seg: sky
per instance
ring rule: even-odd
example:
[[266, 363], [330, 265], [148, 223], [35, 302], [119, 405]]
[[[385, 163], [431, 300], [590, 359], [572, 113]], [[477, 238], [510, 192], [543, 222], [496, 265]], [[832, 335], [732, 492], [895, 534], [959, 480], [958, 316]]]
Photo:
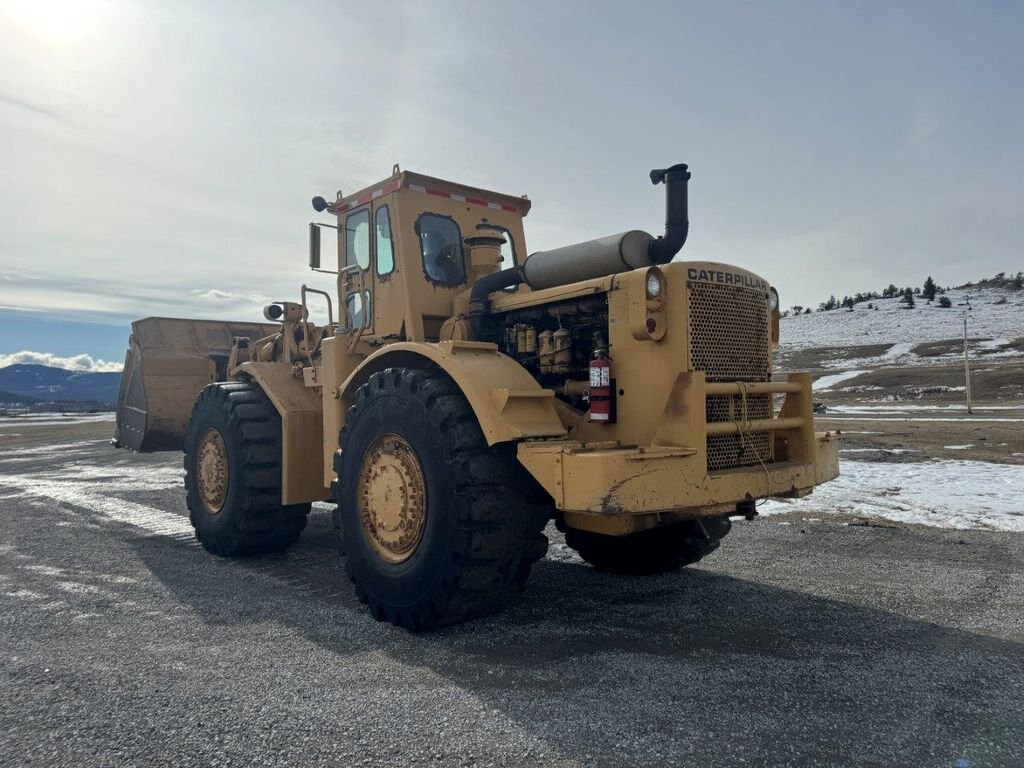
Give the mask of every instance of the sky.
[[390, 175], [391, 165], [531, 198], [534, 207], [525, 221], [528, 252], [636, 228], [658, 234], [663, 226], [663, 189], [651, 186], [646, 172], [680, 161], [691, 165], [689, 238], [679, 258], [723, 261], [763, 274], [778, 288], [784, 306], [816, 304], [827, 296], [922, 282], [928, 274], [944, 285], [1024, 268], [1019, 232], [1024, 210], [1024, 4], [1009, 2], [606, 3], [596, 2], [222, 2], [79, 0], [0, 0], [0, 364], [29, 357], [85, 368], [114, 368], [123, 357], [130, 319], [153, 315], [258, 320], [262, 303], [296, 297], [302, 282], [330, 289], [332, 280], [305, 267], [310, 197], [365, 187]]

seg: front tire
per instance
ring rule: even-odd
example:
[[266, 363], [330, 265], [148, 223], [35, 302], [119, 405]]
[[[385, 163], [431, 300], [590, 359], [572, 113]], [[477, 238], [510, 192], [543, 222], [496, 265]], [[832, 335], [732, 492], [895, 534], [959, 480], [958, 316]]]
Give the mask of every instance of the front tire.
[[418, 632], [490, 614], [507, 606], [523, 589], [533, 563], [545, 554], [548, 542], [542, 532], [551, 514], [548, 499], [516, 461], [513, 445], [488, 446], [473, 411], [457, 386], [441, 371], [393, 368], [375, 374], [358, 390], [342, 431], [334, 465], [339, 479], [336, 524], [348, 574], [359, 597], [377, 618]]
[[573, 549], [586, 561], [599, 570], [627, 575], [649, 575], [677, 570], [697, 562], [717, 548], [721, 539], [731, 531], [731, 522], [728, 517], [706, 517], [623, 536], [610, 536], [574, 529], [564, 529], [566, 544]]
[[223, 382], [209, 385], [201, 392], [194, 405], [184, 443], [186, 500], [197, 539], [209, 552], [226, 557], [281, 551], [295, 542], [306, 525], [310, 504], [281, 505], [281, 426], [279, 414], [259, 386], [249, 382]]

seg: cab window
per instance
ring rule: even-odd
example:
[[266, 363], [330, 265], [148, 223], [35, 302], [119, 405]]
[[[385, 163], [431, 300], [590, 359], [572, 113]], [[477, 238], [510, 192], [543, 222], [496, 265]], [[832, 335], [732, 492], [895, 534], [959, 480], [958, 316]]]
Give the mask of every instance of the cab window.
[[346, 248], [345, 255], [347, 267], [357, 263], [361, 270], [368, 269], [370, 265], [370, 240], [369, 209], [363, 209], [349, 215], [346, 220]]
[[518, 262], [515, 246], [512, 234], [508, 229], [501, 227], [496, 227], [504, 236], [506, 241], [501, 247], [501, 262], [498, 269], [506, 269], [515, 266]]
[[370, 298], [370, 293], [367, 291], [363, 293], [355, 292], [349, 294], [346, 301], [348, 312], [353, 329], [360, 329], [365, 327], [368, 328], [372, 326], [372, 320]]
[[377, 209], [375, 216], [376, 248], [377, 260], [376, 264], [378, 275], [382, 276], [389, 275], [394, 269], [394, 259], [389, 211], [386, 205]]
[[452, 218], [436, 214], [424, 213], [416, 221], [415, 229], [420, 243], [424, 271], [429, 281], [445, 285], [457, 285], [465, 282], [465, 272], [461, 233], [457, 224]]

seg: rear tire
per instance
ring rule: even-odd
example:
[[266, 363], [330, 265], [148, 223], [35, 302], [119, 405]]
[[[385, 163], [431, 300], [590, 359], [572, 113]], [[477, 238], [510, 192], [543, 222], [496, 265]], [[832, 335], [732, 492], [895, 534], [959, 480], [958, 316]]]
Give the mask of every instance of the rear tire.
[[223, 382], [207, 386], [200, 394], [193, 408], [184, 444], [186, 500], [197, 539], [209, 552], [226, 557], [281, 551], [296, 541], [306, 525], [310, 504], [281, 505], [281, 426], [279, 414], [259, 387], [249, 382]]
[[392, 368], [375, 374], [358, 390], [341, 433], [334, 465], [339, 479], [335, 520], [341, 551], [347, 556], [346, 569], [358, 596], [375, 618], [415, 631], [424, 631], [493, 613], [507, 606], [523, 589], [533, 563], [545, 555], [548, 541], [542, 532], [550, 516], [550, 500], [516, 461], [513, 444], [487, 445], [473, 411], [459, 389], [442, 371]]
[[597, 569], [608, 572], [632, 575], [648, 575], [673, 571], [697, 562], [715, 550], [724, 536], [732, 529], [729, 517], [706, 517], [700, 519], [644, 531], [624, 536], [610, 536], [574, 529], [564, 529], [566, 544]]

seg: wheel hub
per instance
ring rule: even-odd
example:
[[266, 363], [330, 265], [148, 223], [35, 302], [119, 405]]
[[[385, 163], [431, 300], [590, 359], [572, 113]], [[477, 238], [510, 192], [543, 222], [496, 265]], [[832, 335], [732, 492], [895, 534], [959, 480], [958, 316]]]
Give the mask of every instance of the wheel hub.
[[422, 470], [417, 456], [407, 441], [395, 434], [387, 434], [378, 438], [369, 448], [363, 458], [359, 478], [359, 513], [364, 534], [378, 555], [387, 562], [400, 563], [412, 556], [422, 537], [426, 522], [425, 484]]
[[197, 452], [197, 481], [200, 499], [206, 511], [212, 514], [218, 514], [222, 509], [226, 498], [228, 486], [228, 466], [226, 446], [220, 432], [213, 428], [209, 428], [201, 436]]

